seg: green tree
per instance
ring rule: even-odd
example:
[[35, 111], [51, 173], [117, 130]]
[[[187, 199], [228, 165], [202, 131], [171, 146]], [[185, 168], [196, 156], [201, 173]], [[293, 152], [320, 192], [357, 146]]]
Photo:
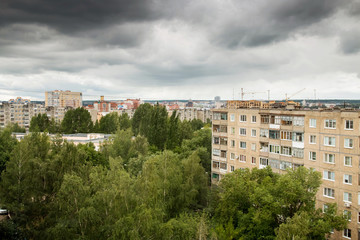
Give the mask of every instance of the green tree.
[[[217, 224], [216, 232], [223, 238], [236, 239], [240, 238], [249, 239], [275, 239], [275, 230], [282, 224], [296, 215], [302, 216], [301, 213], [308, 214], [311, 219], [318, 219], [313, 227], [306, 236], [318, 236], [316, 232], [319, 227], [322, 228], [321, 224], [325, 221], [333, 227], [339, 229], [343, 227], [342, 222], [338, 220], [335, 225], [328, 222], [336, 218], [327, 218], [327, 216], [317, 215], [315, 208], [315, 196], [320, 184], [320, 173], [301, 167], [295, 170], [287, 170], [287, 173], [281, 175], [273, 173], [269, 167], [267, 169], [239, 170], [225, 176], [220, 183], [219, 203], [215, 213], [215, 220]], [[322, 229], [321, 233], [329, 232], [331, 228], [327, 227]], [[280, 233], [286, 232], [284, 226]], [[295, 216], [294, 220], [298, 221]], [[291, 220], [288, 226], [290, 227]]]
[[25, 133], [26, 131], [26, 129], [18, 125], [18, 123], [13, 123], [15, 124], [9, 124], [8, 127], [11, 131], [12, 132], [21, 133]]
[[204, 123], [199, 119], [192, 119], [190, 122], [191, 126], [194, 132], [195, 131], [199, 130], [204, 127]]
[[0, 177], [1, 175], [1, 174], [5, 168], [6, 164], [10, 159], [10, 155], [13, 150], [18, 142], [17, 142], [16, 138], [12, 136], [12, 129], [9, 127], [4, 128], [6, 129], [0, 129]]
[[83, 108], [79, 108], [75, 109], [71, 109], [66, 112], [64, 118], [62, 122], [62, 130], [63, 132], [68, 134], [77, 133], [88, 133], [92, 131], [93, 124], [92, 122], [90, 113], [85, 109]]
[[174, 150], [175, 148], [180, 146], [181, 144], [182, 139], [180, 137], [180, 121], [176, 111], [174, 111], [169, 119], [169, 127], [167, 139], [166, 144], [166, 148], [170, 150]]
[[31, 121], [30, 122], [30, 126], [29, 130], [30, 132], [34, 132], [38, 131], [40, 132], [49, 131], [50, 123], [50, 121], [48, 117], [45, 113], [43, 114], [38, 113], [40, 114], [37, 115], [32, 117]]
[[135, 136], [139, 134], [148, 138], [149, 134], [150, 126], [150, 121], [153, 109], [153, 107], [148, 103], [144, 103], [146, 104], [141, 104], [136, 110], [133, 116], [132, 121], [132, 130]]
[[131, 121], [127, 113], [124, 113], [119, 116], [119, 120], [120, 130], [126, 130], [130, 128], [131, 128]]
[[162, 150], [164, 149], [167, 138], [168, 130], [168, 114], [166, 108], [157, 104], [153, 109], [150, 120], [150, 126], [149, 133], [146, 137], [148, 138], [149, 144], [155, 146], [157, 149]]
[[116, 131], [119, 127], [119, 121], [118, 116], [116, 112], [112, 112], [102, 117], [100, 120], [99, 127], [100, 125], [100, 132], [108, 134], [115, 133]]

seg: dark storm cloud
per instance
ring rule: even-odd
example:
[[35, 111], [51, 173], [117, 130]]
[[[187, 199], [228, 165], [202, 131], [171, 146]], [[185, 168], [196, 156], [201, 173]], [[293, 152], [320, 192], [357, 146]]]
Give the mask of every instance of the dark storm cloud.
[[260, 0], [256, 1], [244, 1], [239, 1], [237, 7], [242, 10], [240, 14], [235, 14], [232, 20], [219, 27], [220, 31], [215, 33], [215, 40], [219, 43], [231, 48], [242, 46], [253, 47], [270, 44], [276, 42], [287, 39], [300, 30], [318, 22], [330, 16], [342, 7], [343, 1], [335, 0], [281, 0], [265, 1]]
[[343, 53], [346, 54], [355, 54], [360, 52], [360, 31], [356, 29], [356, 30], [349, 32], [343, 33], [340, 39], [340, 47]]
[[47, 25], [52, 27], [62, 32], [69, 33], [107, 26], [115, 23], [133, 21], [131, 22], [153, 20], [161, 17], [162, 12], [158, 10], [162, 8], [159, 1], [153, 0], [103, 0], [99, 1], [95, 0], [2, 0], [0, 4], [0, 25], [6, 25], [16, 23], [33, 23]]

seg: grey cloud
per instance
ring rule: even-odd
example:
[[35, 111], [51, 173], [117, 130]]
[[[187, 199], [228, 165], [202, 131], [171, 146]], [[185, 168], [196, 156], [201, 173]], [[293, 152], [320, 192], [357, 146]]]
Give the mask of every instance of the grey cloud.
[[352, 30], [354, 31], [350, 31], [343, 33], [340, 37], [340, 47], [341, 51], [345, 54], [355, 54], [360, 52], [360, 31], [356, 29]]

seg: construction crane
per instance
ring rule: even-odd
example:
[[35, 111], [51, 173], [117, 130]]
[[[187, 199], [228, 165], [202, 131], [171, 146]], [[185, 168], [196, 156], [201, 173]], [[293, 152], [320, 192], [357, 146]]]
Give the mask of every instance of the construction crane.
[[240, 92], [241, 98], [242, 101], [244, 99], [244, 95], [246, 94], [250, 94], [263, 93], [267, 93], [265, 92], [244, 92], [243, 88], [241, 88], [241, 94]]
[[285, 100], [287, 104], [288, 102], [288, 100], [296, 95], [301, 92], [305, 90], [307, 88], [304, 88], [296, 92], [290, 96], [288, 97], [286, 92], [285, 96]]

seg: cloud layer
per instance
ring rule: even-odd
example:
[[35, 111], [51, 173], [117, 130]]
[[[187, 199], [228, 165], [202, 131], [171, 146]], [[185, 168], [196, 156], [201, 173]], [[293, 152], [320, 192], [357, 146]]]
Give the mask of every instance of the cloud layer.
[[[264, 92], [269, 89], [273, 98], [283, 98], [285, 94], [298, 91], [306, 84], [307, 90], [296, 96], [300, 98], [312, 98], [314, 88], [322, 98], [358, 98], [357, 91], [359, 82], [360, 46], [358, 25], [360, 21], [360, 1], [320, 0], [243, 0], [186, 0], [182, 1], [168, 0], [80, 0], [49, 1], [41, 0], [5, 0], [0, 2], [0, 95], [3, 101], [10, 97], [25, 96], [41, 100], [45, 90], [64, 89], [83, 92], [85, 98], [93, 99], [100, 95], [116, 97], [137, 97], [153, 99], [172, 98], [211, 99], [218, 94], [224, 99], [232, 99], [242, 87], [247, 91]], [[248, 98], [267, 98], [266, 94], [259, 93], [254, 95], [249, 94]]]

